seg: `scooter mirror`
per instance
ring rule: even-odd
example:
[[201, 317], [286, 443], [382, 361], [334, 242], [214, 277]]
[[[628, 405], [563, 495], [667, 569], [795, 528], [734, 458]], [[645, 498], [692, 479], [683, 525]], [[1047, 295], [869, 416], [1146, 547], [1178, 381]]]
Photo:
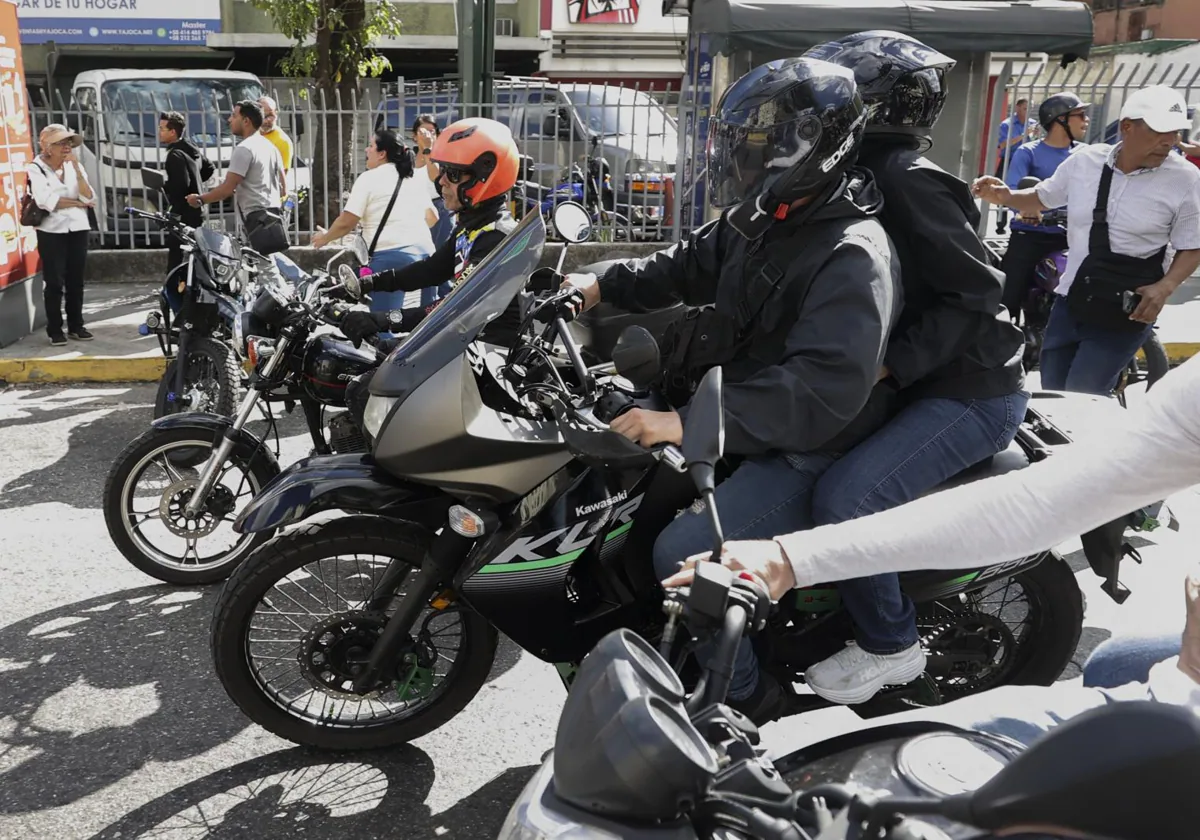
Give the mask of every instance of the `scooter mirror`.
[[362, 285], [359, 278], [353, 269], [345, 264], [338, 266], [338, 274], [339, 280], [348, 295], [354, 300], [359, 300], [362, 295]]
[[975, 792], [943, 801], [941, 812], [952, 819], [992, 831], [1007, 831], [1028, 827], [1036, 834], [1065, 834], [1113, 838], [1117, 840], [1192, 840], [1200, 823], [1200, 798], [1195, 796], [1195, 781], [1200, 775], [1200, 719], [1189, 709], [1168, 704], [1130, 701], [1110, 704], [1077, 716], [1034, 744]]
[[661, 375], [661, 359], [659, 347], [655, 338], [647, 329], [641, 326], [631, 326], [622, 331], [612, 351], [612, 360], [619, 375], [627, 379], [639, 390], [644, 390]]
[[715, 487], [715, 466], [722, 456], [724, 443], [724, 415], [722, 390], [723, 376], [721, 367], [717, 366], [710, 369], [704, 376], [690, 402], [687, 419], [684, 427], [681, 447], [689, 473], [701, 493], [711, 492]]
[[554, 207], [552, 218], [555, 228], [560, 237], [568, 243], [576, 244], [586, 241], [591, 237], [592, 229], [591, 219], [586, 209], [580, 204], [576, 202], [563, 202]]
[[156, 193], [165, 188], [165, 176], [162, 171], [154, 169], [142, 167], [140, 170], [143, 187]]

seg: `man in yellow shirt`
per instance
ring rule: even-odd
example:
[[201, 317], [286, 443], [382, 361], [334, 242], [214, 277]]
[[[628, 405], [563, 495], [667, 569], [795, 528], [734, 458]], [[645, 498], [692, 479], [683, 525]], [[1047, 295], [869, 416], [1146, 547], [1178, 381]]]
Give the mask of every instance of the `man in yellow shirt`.
[[280, 128], [276, 126], [277, 114], [277, 102], [269, 96], [264, 96], [257, 101], [264, 117], [260, 131], [279, 151], [285, 173], [290, 170], [295, 146], [289, 136]]

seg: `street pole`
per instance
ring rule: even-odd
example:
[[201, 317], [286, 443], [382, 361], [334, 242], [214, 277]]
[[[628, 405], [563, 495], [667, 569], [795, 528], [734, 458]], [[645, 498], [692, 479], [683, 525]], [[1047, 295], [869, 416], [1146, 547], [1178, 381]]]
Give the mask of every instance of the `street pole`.
[[458, 35], [458, 67], [464, 116], [492, 116], [490, 108], [484, 107], [494, 102], [495, 26], [495, 0], [458, 0], [457, 7], [459, 20]]

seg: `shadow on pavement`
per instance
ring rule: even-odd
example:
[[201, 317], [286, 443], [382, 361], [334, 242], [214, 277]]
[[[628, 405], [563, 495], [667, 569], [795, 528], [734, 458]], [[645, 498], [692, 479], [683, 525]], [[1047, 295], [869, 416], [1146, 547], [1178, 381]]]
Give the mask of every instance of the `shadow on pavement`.
[[[150, 762], [173, 762], [197, 756], [231, 739], [251, 723], [227, 697], [213, 672], [209, 650], [209, 626], [219, 587], [199, 589], [157, 585], [118, 592], [48, 611], [0, 629], [0, 814], [23, 814], [70, 804], [124, 778]], [[495, 679], [515, 665], [521, 650], [505, 639], [489, 679]]]
[[94, 836], [94, 840], [141, 838], [205, 838], [209, 840], [241, 840], [245, 838], [365, 838], [390, 837], [418, 840], [437, 838], [494, 839], [510, 806], [537, 767], [533, 766], [509, 769], [447, 811], [434, 815], [424, 803], [435, 780], [434, 765], [428, 754], [408, 744], [386, 753], [317, 753], [295, 748], [239, 764], [180, 787], [132, 812]]

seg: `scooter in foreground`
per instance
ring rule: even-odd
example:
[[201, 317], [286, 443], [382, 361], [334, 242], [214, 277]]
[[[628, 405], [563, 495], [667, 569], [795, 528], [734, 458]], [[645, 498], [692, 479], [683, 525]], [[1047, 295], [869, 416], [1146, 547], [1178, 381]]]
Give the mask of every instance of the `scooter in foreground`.
[[[628, 628], [611, 632], [583, 661], [560, 718], [555, 747], [510, 810], [497, 840], [617, 840], [866, 840], [946, 840], [1014, 833], [1130, 840], [1189, 840], [1196, 836], [1200, 804], [1190, 789], [1200, 768], [1200, 718], [1183, 707], [1141, 702], [1114, 703], [1086, 713], [1061, 726], [1028, 749], [1008, 739], [934, 723], [904, 723], [871, 728], [813, 745], [773, 762], [767, 757], [754, 724], [724, 703], [741, 635], [762, 630], [771, 607], [766, 592], [748, 575], [739, 576], [715, 562], [703, 562], [692, 585], [671, 593], [663, 605], [669, 621], [661, 653]], [[714, 467], [721, 455], [723, 431], [720, 369], [711, 370], [694, 396], [681, 452], [710, 513], [717, 558], [723, 538], [714, 499]], [[695, 639], [716, 640], [715, 655], [691, 696], [663, 654], [680, 618]]]

